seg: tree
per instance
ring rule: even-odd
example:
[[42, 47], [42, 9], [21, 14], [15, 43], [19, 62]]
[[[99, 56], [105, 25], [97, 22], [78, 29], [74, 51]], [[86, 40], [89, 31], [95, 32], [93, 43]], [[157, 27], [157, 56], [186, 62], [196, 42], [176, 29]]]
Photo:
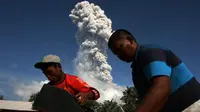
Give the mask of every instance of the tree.
[[33, 102], [36, 98], [39, 93], [39, 92], [35, 93], [32, 93], [29, 99], [29, 102]]
[[136, 108], [140, 101], [135, 87], [127, 87], [127, 88], [123, 93], [123, 95], [121, 99], [123, 103], [124, 103], [123, 108], [125, 112], [133, 112], [137, 109]]
[[0, 95], [0, 100], [4, 100], [4, 99], [3, 95]]
[[95, 111], [98, 112], [124, 112], [120, 105], [118, 105], [118, 103], [116, 101], [112, 100], [111, 101], [107, 100], [102, 103], [101, 104], [97, 110]]
[[86, 112], [97, 112], [97, 110], [100, 106], [101, 104], [95, 101], [90, 100], [86, 102], [82, 105], [81, 106], [85, 111]]
[[93, 109], [91, 110], [96, 111], [101, 105], [101, 103], [95, 102], [97, 101], [90, 100], [88, 101], [84, 104], [83, 105], [82, 107], [85, 108], [85, 107], [88, 108]]

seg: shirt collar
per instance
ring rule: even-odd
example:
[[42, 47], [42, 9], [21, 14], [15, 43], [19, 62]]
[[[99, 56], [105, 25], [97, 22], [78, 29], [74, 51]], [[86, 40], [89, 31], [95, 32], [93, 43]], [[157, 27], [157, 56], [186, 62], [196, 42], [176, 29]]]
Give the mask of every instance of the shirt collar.
[[131, 65], [131, 67], [133, 67], [133, 63], [137, 60], [139, 51], [140, 51], [140, 45], [138, 44], [136, 48], [136, 51], [134, 56], [133, 57], [133, 61]]
[[140, 45], [137, 45], [136, 50], [134, 57], [134, 61], [136, 61], [138, 57], [138, 54], [140, 49]]

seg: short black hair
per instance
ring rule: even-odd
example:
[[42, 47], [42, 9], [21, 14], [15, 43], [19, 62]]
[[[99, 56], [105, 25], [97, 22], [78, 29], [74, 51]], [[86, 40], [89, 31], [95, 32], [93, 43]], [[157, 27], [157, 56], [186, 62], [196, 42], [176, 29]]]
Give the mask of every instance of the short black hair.
[[110, 37], [108, 41], [108, 47], [111, 48], [112, 44], [117, 41], [123, 38], [121, 37], [122, 35], [127, 37], [125, 38], [132, 41], [135, 41], [137, 44], [137, 42], [133, 35], [128, 31], [124, 29], [119, 29], [115, 31]]

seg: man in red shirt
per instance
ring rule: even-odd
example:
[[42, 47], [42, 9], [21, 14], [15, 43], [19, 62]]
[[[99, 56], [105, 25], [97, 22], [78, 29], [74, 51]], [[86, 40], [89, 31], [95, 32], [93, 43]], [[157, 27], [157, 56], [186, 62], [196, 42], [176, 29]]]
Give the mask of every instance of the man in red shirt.
[[46, 77], [48, 78], [50, 82], [47, 84], [49, 84], [55, 87], [63, 89], [67, 91], [71, 94], [77, 98], [78, 102], [82, 104], [86, 102], [88, 100], [97, 100], [100, 96], [98, 90], [90, 86], [85, 82], [83, 80], [76, 76], [64, 73], [62, 69], [61, 62], [60, 58], [58, 56], [54, 55], [48, 55], [44, 57], [42, 61], [35, 64], [34, 67], [38, 69], [41, 69]]

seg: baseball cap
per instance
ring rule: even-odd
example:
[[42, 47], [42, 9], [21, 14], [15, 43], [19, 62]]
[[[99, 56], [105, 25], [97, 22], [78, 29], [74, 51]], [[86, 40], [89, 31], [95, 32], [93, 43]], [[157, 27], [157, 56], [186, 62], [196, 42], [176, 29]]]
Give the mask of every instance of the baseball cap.
[[50, 55], [45, 55], [47, 56], [43, 57], [42, 61], [38, 62], [34, 65], [34, 67], [39, 69], [43, 67], [45, 65], [51, 63], [57, 63], [61, 64], [61, 61], [59, 57], [55, 55], [49, 54]]

